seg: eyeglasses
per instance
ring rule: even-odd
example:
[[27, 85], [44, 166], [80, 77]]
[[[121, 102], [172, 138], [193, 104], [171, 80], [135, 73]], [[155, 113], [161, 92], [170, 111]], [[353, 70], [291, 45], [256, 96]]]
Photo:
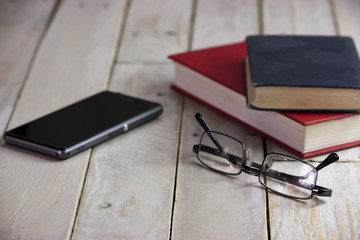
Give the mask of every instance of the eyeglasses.
[[242, 142], [230, 136], [220, 132], [211, 131], [202, 115], [198, 113], [194, 116], [205, 131], [202, 135], [199, 144], [193, 146], [193, 152], [195, 152], [199, 161], [211, 170], [228, 175], [237, 175], [244, 171], [245, 173], [259, 177], [259, 181], [266, 189], [283, 196], [295, 199], [309, 199], [314, 195], [326, 197], [330, 197], [332, 193], [331, 189], [326, 188], [316, 185], [317, 178], [319, 170], [340, 159], [336, 153], [332, 153], [316, 167], [304, 161], [284, 154], [276, 153], [271, 153], [267, 154], [261, 165], [253, 162], [252, 162], [250, 149], [249, 151]]

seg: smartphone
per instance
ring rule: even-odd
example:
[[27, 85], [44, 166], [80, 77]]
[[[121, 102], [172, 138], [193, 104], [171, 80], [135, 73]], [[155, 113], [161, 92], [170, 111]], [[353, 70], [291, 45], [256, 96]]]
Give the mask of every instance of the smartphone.
[[66, 159], [76, 154], [136, 127], [155, 118], [161, 114], [163, 109], [160, 104], [121, 94], [108, 91], [104, 91], [61, 109], [13, 129], [6, 132], [4, 137], [6, 143], [34, 151], [60, 159]]

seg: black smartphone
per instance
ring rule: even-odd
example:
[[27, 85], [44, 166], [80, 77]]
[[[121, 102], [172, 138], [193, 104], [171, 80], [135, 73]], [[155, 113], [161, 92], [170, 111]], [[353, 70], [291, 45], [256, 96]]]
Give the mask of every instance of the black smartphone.
[[6, 143], [24, 148], [61, 159], [66, 159], [78, 153], [116, 136], [153, 119], [160, 115], [164, 109], [160, 104], [121, 94], [108, 91], [104, 91], [97, 94], [37, 119], [6, 132], [4, 137]]

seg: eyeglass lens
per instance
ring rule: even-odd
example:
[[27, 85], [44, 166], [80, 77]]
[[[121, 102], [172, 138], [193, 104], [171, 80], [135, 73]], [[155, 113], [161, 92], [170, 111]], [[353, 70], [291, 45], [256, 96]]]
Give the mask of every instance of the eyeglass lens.
[[260, 182], [265, 186], [275, 192], [292, 197], [305, 199], [311, 197], [313, 193], [312, 189], [314, 188], [316, 182], [317, 174], [315, 168], [311, 165], [297, 159], [285, 155], [272, 153], [267, 156], [262, 165], [259, 178]]
[[244, 159], [244, 149], [242, 143], [230, 137], [220, 133], [214, 132], [205, 132], [202, 136], [200, 142], [198, 152], [198, 157], [201, 162], [207, 166], [217, 171], [229, 174], [238, 174], [241, 172], [243, 159]]

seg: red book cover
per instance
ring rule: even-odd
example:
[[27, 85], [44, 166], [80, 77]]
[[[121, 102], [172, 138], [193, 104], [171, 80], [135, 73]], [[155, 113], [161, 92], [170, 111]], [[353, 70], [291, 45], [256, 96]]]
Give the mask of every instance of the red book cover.
[[[247, 50], [245, 42], [237, 43], [209, 48], [186, 52], [169, 56], [176, 64], [180, 64], [187, 69], [203, 76], [209, 81], [213, 81], [238, 94], [245, 96], [245, 82], [244, 59], [247, 55]], [[355, 139], [350, 139], [342, 143], [338, 143], [332, 146], [325, 146], [320, 149], [307, 151], [290, 146], [273, 134], [268, 133], [262, 129], [262, 125], [256, 126], [252, 126], [246, 119], [242, 119], [230, 113], [212, 102], [210, 98], [204, 97], [199, 97], [196, 91], [197, 82], [193, 79], [192, 85], [196, 89], [189, 93], [188, 88], [182, 87], [181, 79], [176, 79], [172, 88], [192, 98], [233, 119], [281, 145], [301, 157], [305, 158], [326, 153], [332, 151], [350, 147], [360, 145], [360, 136]], [[274, 112], [274, 114], [283, 116], [290, 122], [295, 121], [304, 127], [316, 124], [338, 119], [356, 117], [357, 124], [360, 124], [360, 119], [359, 114], [353, 113], [318, 113]], [[248, 110], [244, 111], [250, 111], [258, 116], [267, 115], [266, 111]]]

